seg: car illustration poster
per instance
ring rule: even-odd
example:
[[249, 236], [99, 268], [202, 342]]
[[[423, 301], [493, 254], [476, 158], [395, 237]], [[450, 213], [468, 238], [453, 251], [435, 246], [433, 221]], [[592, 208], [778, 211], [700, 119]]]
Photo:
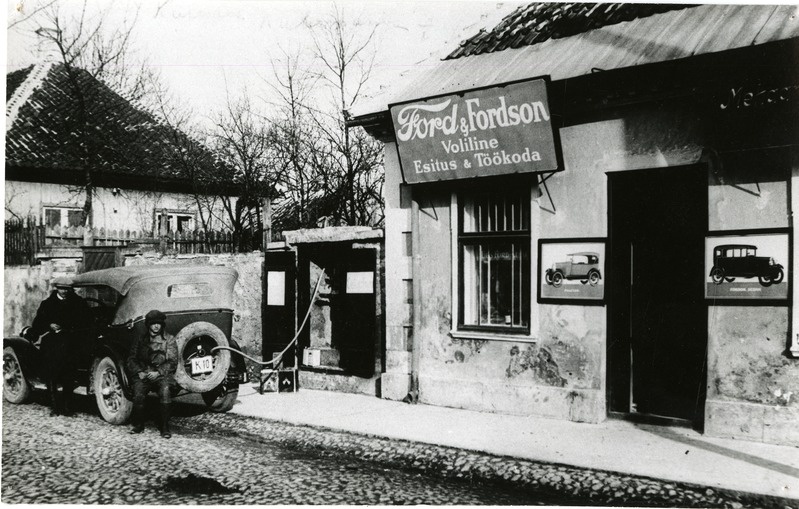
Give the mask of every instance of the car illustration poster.
[[789, 293], [789, 237], [786, 232], [776, 234], [750, 234], [710, 236], [706, 238], [705, 261], [705, 297], [709, 299], [729, 299], [733, 300], [750, 299], [770, 299], [787, 300]]
[[539, 246], [539, 300], [554, 299], [595, 301], [600, 302], [604, 299], [605, 277], [605, 245], [604, 241], [541, 240]]

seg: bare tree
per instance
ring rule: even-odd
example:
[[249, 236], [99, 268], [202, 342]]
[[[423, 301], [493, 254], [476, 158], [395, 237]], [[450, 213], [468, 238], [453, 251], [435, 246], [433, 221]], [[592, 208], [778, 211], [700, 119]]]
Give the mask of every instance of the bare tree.
[[350, 129], [346, 127], [346, 112], [361, 95], [364, 86], [370, 78], [374, 62], [373, 41], [377, 26], [367, 27], [357, 22], [348, 22], [336, 5], [333, 12], [316, 22], [306, 22], [314, 43], [315, 56], [322, 65], [319, 78], [329, 93], [333, 113], [320, 109], [313, 117], [328, 146], [331, 177], [327, 183], [327, 193], [338, 196], [340, 200], [335, 219], [350, 225], [361, 224], [380, 224], [383, 218], [382, 186], [384, 179], [382, 171], [382, 146], [360, 128]]
[[301, 58], [299, 53], [290, 54], [284, 51], [282, 59], [273, 61], [273, 73], [274, 83], [269, 83], [274, 97], [269, 103], [276, 110], [271, 121], [270, 142], [274, 152], [274, 159], [277, 171], [281, 178], [281, 184], [290, 209], [290, 215], [296, 215], [288, 222], [295, 226], [305, 227], [317, 219], [308, 213], [311, 201], [323, 188], [320, 169], [324, 158], [320, 153], [319, 140], [307, 106], [316, 81], [314, 77], [300, 67]]
[[255, 248], [260, 244], [260, 235], [264, 227], [263, 198], [274, 198], [276, 194], [276, 186], [282, 171], [281, 165], [276, 162], [271, 143], [272, 137], [268, 124], [263, 115], [259, 115], [254, 109], [246, 89], [238, 98], [228, 97], [224, 110], [217, 116], [213, 136], [215, 149], [221, 158], [221, 162], [210, 182], [218, 189], [234, 187], [236, 191], [235, 199], [228, 193], [217, 194], [221, 201], [234, 234], [236, 242], [240, 249]]
[[102, 146], [96, 134], [114, 113], [112, 105], [104, 112], [104, 101], [98, 100], [104, 91], [102, 86], [107, 86], [131, 100], [141, 101], [149, 95], [147, 84], [157, 81], [143, 62], [131, 71], [132, 36], [137, 14], [125, 19], [121, 25], [112, 25], [108, 20], [111, 6], [96, 14], [90, 14], [88, 1], [84, 1], [77, 15], [66, 14], [61, 3], [51, 2], [45, 4], [24, 21], [30, 25], [47, 52], [54, 54], [58, 65], [58, 72], [63, 74], [69, 97], [65, 98], [74, 106], [74, 116], [70, 116], [61, 127], [76, 141], [67, 147], [77, 161], [83, 176], [81, 188], [85, 196], [82, 214], [82, 222], [87, 228], [92, 228], [92, 211], [98, 173], [102, 171], [101, 153], [110, 149]]
[[154, 110], [158, 115], [160, 121], [166, 128], [166, 135], [162, 141], [166, 144], [164, 152], [169, 157], [169, 163], [180, 169], [180, 173], [189, 181], [192, 188], [192, 198], [199, 214], [199, 228], [207, 234], [211, 231], [214, 225], [213, 221], [218, 200], [217, 196], [218, 186], [214, 186], [212, 182], [218, 162], [206, 147], [196, 139], [202, 137], [202, 130], [194, 122], [189, 108], [178, 99], [171, 95], [168, 89], [159, 83], [154, 83], [152, 87], [154, 91], [153, 100]]

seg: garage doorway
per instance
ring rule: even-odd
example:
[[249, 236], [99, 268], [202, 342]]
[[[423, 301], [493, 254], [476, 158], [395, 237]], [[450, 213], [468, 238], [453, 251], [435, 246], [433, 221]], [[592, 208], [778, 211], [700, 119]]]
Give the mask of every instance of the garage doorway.
[[701, 430], [706, 390], [707, 310], [704, 300], [704, 241], [707, 231], [708, 204], [707, 193], [707, 173], [704, 165], [609, 174], [609, 218], [608, 383], [610, 411], [624, 416], [689, 425]]

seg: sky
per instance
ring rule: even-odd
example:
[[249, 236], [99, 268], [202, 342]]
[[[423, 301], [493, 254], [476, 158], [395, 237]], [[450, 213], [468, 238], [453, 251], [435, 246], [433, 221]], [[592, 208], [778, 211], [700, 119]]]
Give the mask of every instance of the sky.
[[[115, 0], [109, 24], [122, 23], [126, 17], [131, 18], [139, 6], [133, 47], [157, 69], [170, 90], [189, 106], [198, 119], [211, 116], [223, 107], [228, 93], [232, 95], [243, 93], [256, 97], [268, 96], [270, 88], [264, 80], [273, 80], [272, 63], [284, 53], [311, 48], [312, 40], [302, 21], [330, 12], [334, 4], [324, 1], [228, 0], [149, 0], [139, 3], [132, 0]], [[442, 57], [456, 48], [459, 42], [486, 27], [491, 27], [520, 4], [516, 2], [466, 1], [361, 1], [336, 2], [348, 21], [362, 23], [361, 33], [377, 24], [373, 47], [375, 57], [374, 70], [366, 94], [376, 94], [380, 89], [397, 83], [399, 77]], [[6, 73], [24, 67], [47, 57], [37, 47], [41, 47], [30, 23], [7, 30]], [[18, 18], [31, 4], [25, 0], [10, 0], [7, 5], [8, 25]], [[63, 3], [63, 9], [78, 11], [83, 2], [73, 0]], [[107, 0], [89, 0], [90, 9], [99, 9], [110, 5]], [[315, 65], [309, 57], [301, 64], [310, 68]]]

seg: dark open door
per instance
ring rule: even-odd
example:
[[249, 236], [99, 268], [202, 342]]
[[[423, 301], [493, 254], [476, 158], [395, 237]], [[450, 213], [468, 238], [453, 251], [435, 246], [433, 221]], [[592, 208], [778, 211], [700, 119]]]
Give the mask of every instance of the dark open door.
[[[296, 273], [295, 255], [292, 251], [265, 252], [263, 311], [263, 350], [262, 355], [265, 360], [272, 359], [274, 354], [282, 351], [292, 339], [295, 333], [295, 295]], [[296, 348], [291, 348], [284, 354], [283, 362], [279, 367], [291, 367], [295, 365]]]
[[610, 175], [609, 225], [610, 237], [609, 348], [608, 373], [611, 411], [689, 421], [696, 427], [701, 427], [705, 393], [707, 333], [707, 310], [704, 300], [704, 238], [707, 232], [707, 177], [704, 167], [693, 167], [629, 172]]
[[345, 270], [340, 271], [340, 289], [332, 304], [332, 346], [341, 352], [341, 368], [355, 375], [367, 378], [373, 376], [375, 365], [376, 317], [376, 297], [375, 284], [377, 279], [376, 268], [376, 253], [374, 249], [350, 249], [342, 263]]

